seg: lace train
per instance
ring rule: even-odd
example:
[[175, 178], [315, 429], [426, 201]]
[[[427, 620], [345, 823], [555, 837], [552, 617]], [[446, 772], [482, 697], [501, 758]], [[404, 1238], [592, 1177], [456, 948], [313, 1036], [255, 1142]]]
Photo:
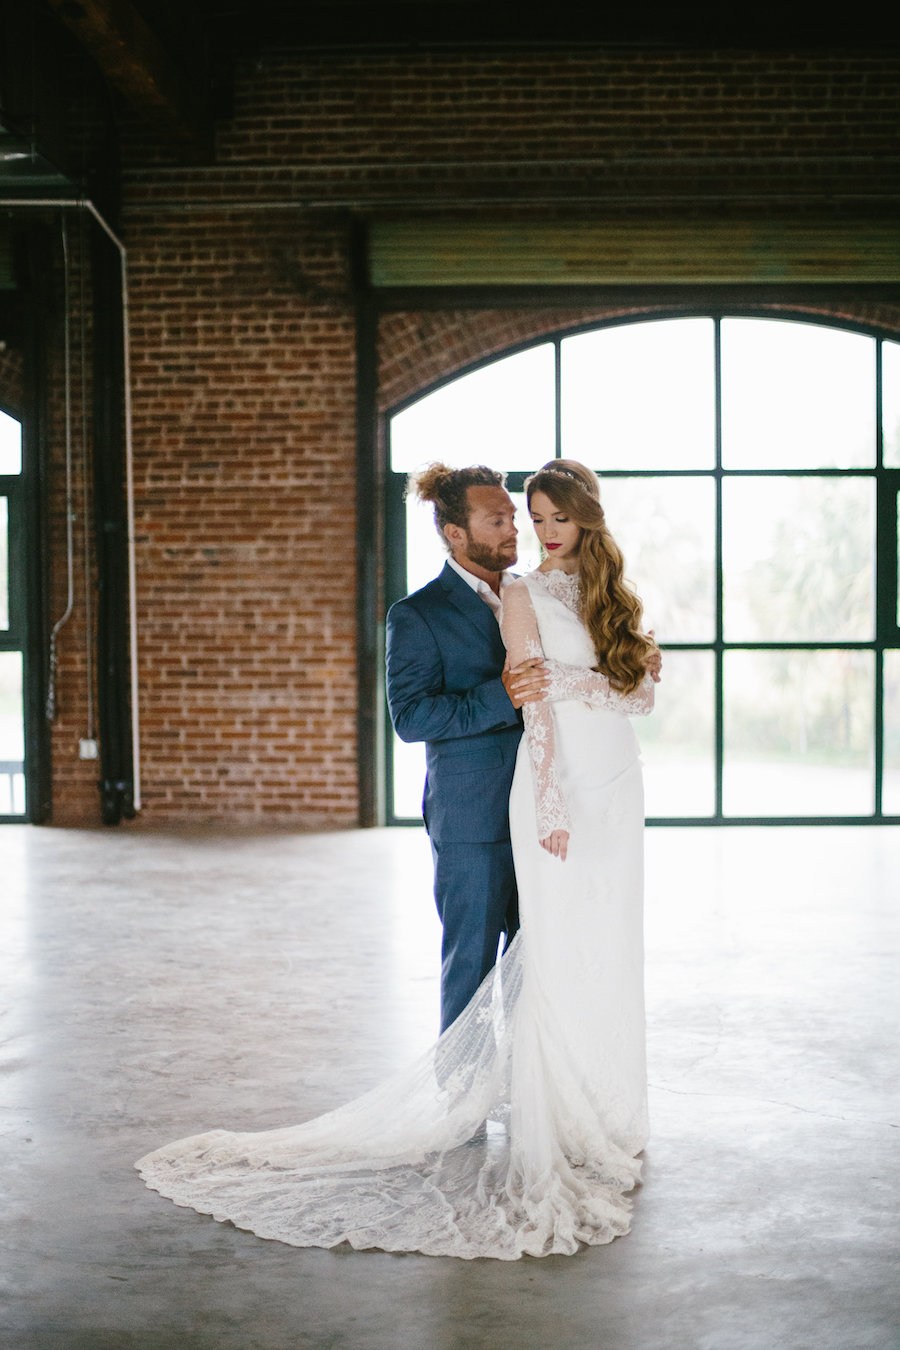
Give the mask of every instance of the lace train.
[[630, 1191], [639, 1180], [640, 1164], [606, 1137], [598, 1119], [594, 1140], [566, 1138], [532, 1056], [521, 1055], [522, 978], [526, 939], [520, 934], [461, 1017], [426, 1054], [364, 1096], [303, 1125], [257, 1133], [213, 1131], [167, 1145], [135, 1164], [148, 1185], [177, 1203], [288, 1245], [330, 1247], [345, 1242], [356, 1248], [512, 1260], [525, 1255], [572, 1254], [581, 1243], [602, 1244], [629, 1231]]

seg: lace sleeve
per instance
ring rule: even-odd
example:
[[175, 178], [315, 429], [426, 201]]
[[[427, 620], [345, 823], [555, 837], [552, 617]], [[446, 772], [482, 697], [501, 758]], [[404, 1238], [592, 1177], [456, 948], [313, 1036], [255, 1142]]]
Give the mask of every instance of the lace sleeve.
[[553, 700], [573, 699], [588, 703], [593, 707], [609, 708], [624, 715], [634, 716], [647, 715], [653, 710], [655, 695], [654, 682], [648, 673], [636, 690], [625, 696], [612, 688], [606, 676], [589, 668], [567, 664], [550, 658], [545, 658], [546, 669], [550, 677], [548, 688], [548, 699]]
[[[534, 777], [538, 838], [544, 840], [555, 830], [571, 830], [570, 817], [561, 789], [555, 753], [555, 743], [552, 707], [549, 702], [539, 701], [523, 704], [525, 733]], [[544, 658], [536, 617], [528, 589], [524, 581], [518, 580], [504, 587], [501, 629], [512, 667], [533, 657]]]

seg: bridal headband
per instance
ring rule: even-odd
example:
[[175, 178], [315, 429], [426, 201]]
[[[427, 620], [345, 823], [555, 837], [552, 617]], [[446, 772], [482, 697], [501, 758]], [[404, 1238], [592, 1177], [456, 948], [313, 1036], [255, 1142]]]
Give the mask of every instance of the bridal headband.
[[577, 483], [582, 487], [586, 486], [584, 480], [575, 472], [566, 468], [553, 466], [555, 467], [545, 467], [538, 471], [539, 475], [544, 473], [559, 476], [563, 476]]
[[549, 475], [563, 477], [577, 484], [595, 501], [597, 500], [591, 487], [581, 476], [572, 470], [561, 466], [559, 467], [552, 466], [540, 468], [531, 478], [537, 478], [544, 474]]

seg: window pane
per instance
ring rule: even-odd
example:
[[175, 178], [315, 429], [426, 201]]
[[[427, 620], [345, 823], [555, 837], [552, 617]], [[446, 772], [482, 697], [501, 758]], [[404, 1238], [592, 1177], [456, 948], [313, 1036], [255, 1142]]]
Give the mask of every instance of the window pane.
[[727, 652], [724, 659], [724, 753], [723, 810], [729, 816], [765, 816], [868, 815], [874, 810], [873, 743], [874, 656], [869, 652], [834, 651]]
[[0, 652], [0, 815], [22, 815], [25, 811], [24, 773], [24, 726], [23, 717], [22, 656], [20, 652]]
[[0, 496], [0, 630], [9, 630], [9, 545], [8, 522], [8, 499]]
[[714, 656], [708, 652], [665, 651], [664, 655], [663, 678], [656, 691], [656, 710], [649, 717], [633, 719], [645, 762], [645, 810], [649, 817], [712, 817], [715, 809], [714, 716]]
[[900, 815], [900, 650], [889, 650], [884, 652], [883, 680], [884, 686], [884, 749], [882, 795], [882, 811], [889, 815]]
[[20, 474], [22, 469], [21, 442], [21, 424], [15, 419], [0, 410], [0, 474]]
[[725, 479], [723, 487], [724, 635], [728, 642], [814, 641], [868, 641], [874, 638], [874, 537], [875, 485], [873, 479], [770, 478]]
[[900, 468], [900, 344], [884, 340], [882, 347], [882, 414], [883, 436], [883, 460], [886, 467]]
[[422, 803], [426, 769], [424, 742], [405, 743], [393, 733], [393, 809], [395, 817], [402, 819], [421, 819]]
[[602, 469], [712, 468], [715, 462], [714, 325], [710, 318], [695, 318], [626, 324], [564, 339], [561, 346], [562, 420], [562, 454]]
[[417, 590], [437, 575], [441, 569], [448, 555], [440, 540], [434, 524], [433, 509], [431, 504], [422, 503], [410, 496], [405, 502], [406, 522], [406, 549], [407, 594]]
[[600, 493], [610, 528], [625, 556], [627, 576], [632, 579], [643, 602], [646, 627], [654, 629], [659, 642], [707, 642], [715, 639], [715, 495], [713, 479], [668, 477], [664, 479], [605, 479]]
[[498, 470], [533, 470], [555, 455], [555, 357], [553, 344], [543, 345], [499, 360], [443, 386], [391, 418], [391, 470], [405, 473], [427, 462], [440, 459], [455, 468], [482, 462]]
[[518, 555], [517, 562], [509, 571], [518, 575], [524, 575], [536, 568], [541, 560], [540, 547], [531, 522], [525, 492], [511, 492], [510, 495], [516, 507], [516, 523], [518, 531]]
[[875, 466], [875, 340], [866, 336], [810, 324], [764, 319], [727, 319], [722, 321], [722, 423], [723, 465], [728, 468], [843, 468]]

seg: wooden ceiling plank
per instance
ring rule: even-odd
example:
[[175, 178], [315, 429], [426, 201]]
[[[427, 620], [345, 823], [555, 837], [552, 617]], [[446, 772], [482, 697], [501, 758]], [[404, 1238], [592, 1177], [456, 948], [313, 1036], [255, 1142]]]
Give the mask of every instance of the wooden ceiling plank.
[[50, 4], [133, 110], [183, 146], [202, 156], [208, 155], [211, 142], [210, 118], [198, 89], [205, 81], [189, 78], [172, 59], [150, 27], [128, 0], [49, 0]]
[[418, 286], [724, 283], [900, 283], [900, 225], [883, 221], [810, 222], [802, 220], [702, 222], [681, 221], [578, 223], [521, 222], [509, 225], [474, 222], [379, 221], [372, 224], [369, 248], [372, 284], [378, 287]]

